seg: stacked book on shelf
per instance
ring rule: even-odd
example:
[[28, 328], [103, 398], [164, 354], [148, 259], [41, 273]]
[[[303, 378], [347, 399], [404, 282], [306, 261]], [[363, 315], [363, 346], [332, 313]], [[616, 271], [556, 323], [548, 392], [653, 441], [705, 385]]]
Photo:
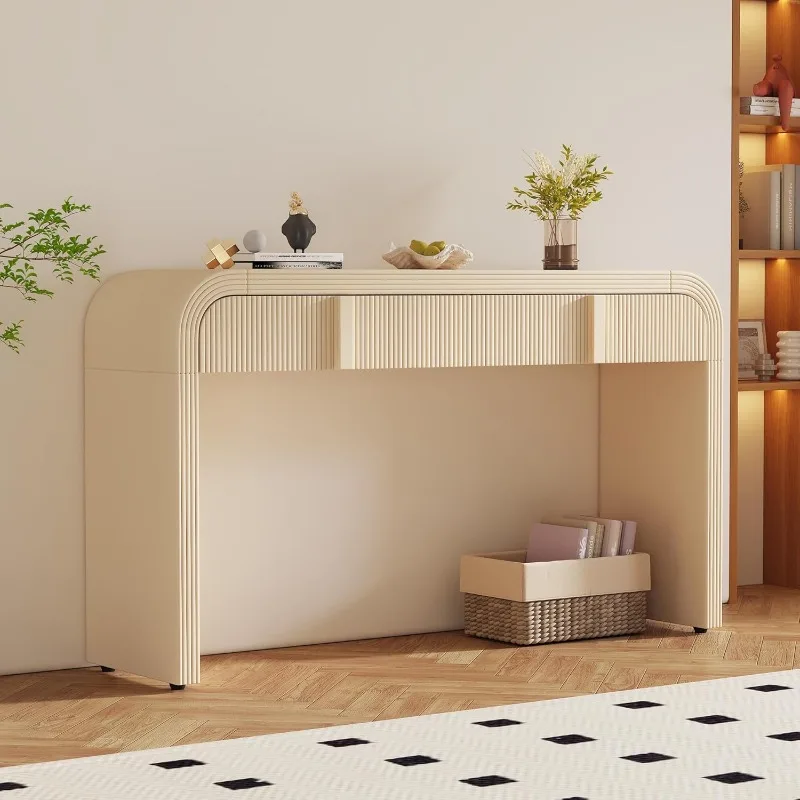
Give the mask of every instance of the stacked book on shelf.
[[233, 262], [248, 265], [254, 269], [269, 269], [273, 270], [286, 269], [343, 269], [343, 253], [268, 253], [264, 252], [250, 253], [239, 253], [234, 256]]
[[740, 236], [744, 250], [800, 250], [800, 211], [797, 200], [800, 167], [792, 163], [762, 166], [746, 166], [741, 181], [741, 193], [746, 203], [746, 209], [740, 215]]
[[566, 516], [547, 517], [540, 523], [534, 524], [530, 533], [526, 561], [531, 562], [558, 561], [634, 554], [637, 522], [629, 520], [621, 520], [579, 515], [574, 517]]
[[[768, 97], [746, 96], [740, 98], [740, 113], [752, 116], [779, 116], [780, 112], [779, 107], [779, 98], [775, 97]], [[792, 102], [791, 117], [800, 117], [800, 98], [794, 98]]]

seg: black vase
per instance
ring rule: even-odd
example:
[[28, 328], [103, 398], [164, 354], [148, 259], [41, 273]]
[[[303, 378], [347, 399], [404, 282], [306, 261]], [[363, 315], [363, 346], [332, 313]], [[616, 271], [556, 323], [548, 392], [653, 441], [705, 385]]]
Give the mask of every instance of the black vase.
[[306, 214], [291, 214], [283, 225], [281, 230], [294, 252], [300, 251], [304, 252], [309, 245], [312, 238], [316, 232], [316, 226]]

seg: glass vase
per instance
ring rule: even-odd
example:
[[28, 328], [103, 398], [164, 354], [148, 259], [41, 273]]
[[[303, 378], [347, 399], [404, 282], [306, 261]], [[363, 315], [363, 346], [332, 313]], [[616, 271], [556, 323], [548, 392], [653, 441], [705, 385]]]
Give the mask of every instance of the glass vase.
[[544, 221], [544, 253], [543, 266], [545, 270], [577, 270], [578, 266], [577, 249], [577, 219], [566, 217], [551, 218]]

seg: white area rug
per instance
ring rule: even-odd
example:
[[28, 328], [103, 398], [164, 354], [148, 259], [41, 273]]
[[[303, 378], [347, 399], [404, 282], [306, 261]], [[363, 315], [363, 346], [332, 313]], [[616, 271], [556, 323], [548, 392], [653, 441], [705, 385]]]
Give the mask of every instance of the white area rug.
[[1, 800], [191, 800], [211, 798], [253, 800], [511, 800], [685, 800], [689, 798], [796, 800], [800, 797], [800, 670], [580, 697], [155, 750], [0, 769]]

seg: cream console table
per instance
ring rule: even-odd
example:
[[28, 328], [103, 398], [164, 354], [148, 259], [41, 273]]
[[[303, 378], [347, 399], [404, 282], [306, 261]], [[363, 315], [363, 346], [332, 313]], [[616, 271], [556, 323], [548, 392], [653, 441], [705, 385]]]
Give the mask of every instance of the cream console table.
[[[399, 579], [374, 586], [312, 632], [258, 639], [264, 646], [406, 632], [456, 627], [458, 554], [477, 548], [510, 549], [500, 530], [445, 540], [449, 508], [495, 520], [492, 498], [505, 491], [502, 508], [518, 505], [516, 521], [557, 501], [549, 511], [639, 519], [639, 549], [650, 553], [653, 567], [649, 617], [701, 629], [721, 624], [723, 530], [722, 387], [722, 321], [718, 302], [705, 282], [686, 273], [402, 272], [388, 271], [298, 272], [153, 270], [120, 274], [101, 286], [87, 314], [85, 347], [86, 443], [87, 661], [169, 682], [175, 689], [200, 681], [200, 535], [232, 536], [236, 529], [207, 531], [215, 514], [203, 505], [214, 484], [198, 479], [213, 448], [200, 447], [205, 385], [217, 392], [267, 391], [279, 380], [348, 381], [348, 392], [373, 381], [391, 380], [394, 394], [410, 381], [423, 392], [425, 380], [473, 380], [476, 393], [498, 375], [524, 383], [531, 396], [574, 379], [550, 407], [552, 426], [535, 428], [543, 438], [554, 429], [569, 435], [568, 398], [580, 404], [587, 456], [562, 458], [553, 442], [520, 441], [538, 424], [533, 406], [528, 414], [499, 413], [481, 448], [507, 436], [492, 470], [541, 444], [524, 465], [493, 483], [484, 473], [481, 493], [466, 489], [473, 475], [464, 464], [462, 497], [437, 505], [435, 482], [395, 507], [397, 514], [417, 514], [404, 530], [434, 522], [426, 535], [433, 565], [426, 573], [421, 546], [416, 584]], [[255, 542], [291, 557], [293, 519], [283, 515], [281, 540]], [[360, 510], [330, 492], [331, 518]], [[485, 414], [475, 414], [455, 446], [476, 435]], [[303, 600], [307, 620], [327, 601], [313, 596]], [[517, 393], [503, 390], [490, 401], [502, 404]], [[249, 616], [277, 613], [275, 608], [248, 608]], [[428, 597], [439, 597], [447, 612], [439, 616]], [[548, 479], [547, 495], [524, 505]], [[373, 525], [370, 542], [380, 548], [382, 531]], [[312, 462], [314, 441], [305, 438], [302, 450]], [[575, 507], [567, 504], [569, 481], [575, 481]], [[275, 496], [258, 513], [264, 518], [281, 498]], [[281, 613], [303, 598], [284, 596]], [[409, 600], [407, 621], [393, 624]], [[446, 467], [452, 488], [452, 474], [464, 458]], [[370, 612], [370, 624], [349, 623]], [[381, 432], [371, 416], [371, 441]], [[350, 457], [347, 445], [339, 445], [343, 463]], [[396, 547], [392, 552], [399, 566], [405, 555]], [[426, 411], [416, 410], [422, 431]], [[281, 591], [290, 593], [294, 575]], [[351, 581], [359, 580], [355, 561]]]

